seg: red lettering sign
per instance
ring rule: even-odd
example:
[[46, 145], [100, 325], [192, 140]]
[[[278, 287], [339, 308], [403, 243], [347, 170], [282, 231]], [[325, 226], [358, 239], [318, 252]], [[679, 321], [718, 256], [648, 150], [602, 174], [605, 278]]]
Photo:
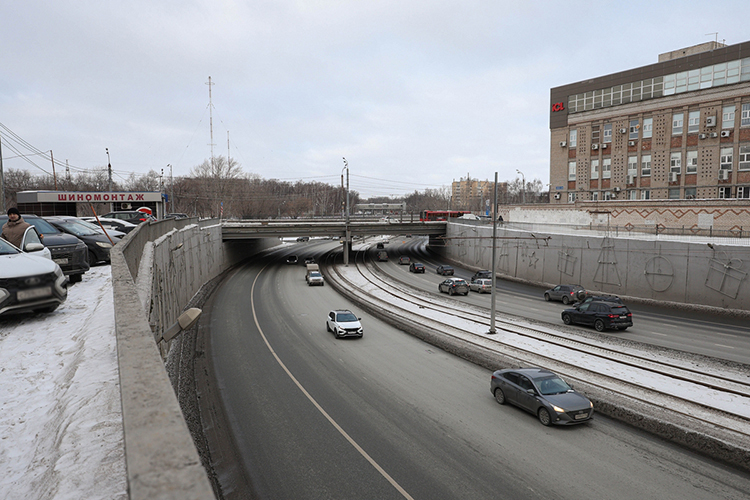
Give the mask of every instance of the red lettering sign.
[[564, 108], [564, 104], [561, 102], [559, 102], [552, 105], [552, 111], [555, 112], [562, 111], [566, 108]]

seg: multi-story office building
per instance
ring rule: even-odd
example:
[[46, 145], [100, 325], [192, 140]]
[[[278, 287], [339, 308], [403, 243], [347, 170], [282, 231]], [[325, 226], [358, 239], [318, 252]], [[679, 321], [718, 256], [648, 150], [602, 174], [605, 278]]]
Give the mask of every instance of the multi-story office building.
[[451, 201], [451, 208], [456, 209], [484, 211], [487, 200], [491, 200], [493, 195], [494, 183], [487, 180], [481, 181], [477, 179], [472, 179], [468, 173], [466, 178], [462, 178], [458, 181], [454, 180], [452, 184]]
[[552, 204], [572, 203], [578, 200], [624, 200], [719, 198], [750, 198], [750, 41], [729, 46], [713, 42], [660, 55], [658, 63], [551, 89], [550, 127], [551, 131], [550, 180]]

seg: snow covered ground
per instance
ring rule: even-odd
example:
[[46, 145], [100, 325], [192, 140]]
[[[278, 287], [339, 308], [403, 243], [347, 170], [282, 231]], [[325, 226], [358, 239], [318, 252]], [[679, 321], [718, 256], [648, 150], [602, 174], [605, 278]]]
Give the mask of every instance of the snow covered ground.
[[70, 286], [67, 301], [52, 313], [0, 318], [0, 500], [65, 499], [127, 499], [127, 488], [110, 266], [98, 266], [86, 272], [81, 283]]

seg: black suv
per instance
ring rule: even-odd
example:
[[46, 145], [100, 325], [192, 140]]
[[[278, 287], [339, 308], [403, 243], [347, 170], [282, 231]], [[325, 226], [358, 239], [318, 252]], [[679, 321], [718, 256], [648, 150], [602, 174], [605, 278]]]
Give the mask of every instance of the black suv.
[[492, 272], [489, 270], [479, 270], [471, 277], [470, 282], [474, 282], [478, 279], [492, 279]]
[[625, 330], [629, 327], [633, 325], [632, 318], [632, 314], [626, 306], [620, 303], [594, 300], [576, 305], [576, 307], [564, 310], [561, 314], [562, 320], [566, 325], [577, 324], [592, 326], [599, 332], [609, 329]]
[[[81, 240], [74, 236], [61, 231], [39, 216], [25, 214], [21, 216], [23, 220], [34, 226], [39, 234], [43, 236], [42, 242], [50, 251], [53, 261], [58, 264], [71, 283], [81, 282], [83, 273], [89, 270], [88, 255], [88, 248]], [[7, 215], [1, 215], [0, 220], [0, 227], [6, 223], [8, 219]]]
[[425, 267], [422, 263], [412, 262], [409, 267], [409, 271], [411, 272], [418, 273], [425, 273]]

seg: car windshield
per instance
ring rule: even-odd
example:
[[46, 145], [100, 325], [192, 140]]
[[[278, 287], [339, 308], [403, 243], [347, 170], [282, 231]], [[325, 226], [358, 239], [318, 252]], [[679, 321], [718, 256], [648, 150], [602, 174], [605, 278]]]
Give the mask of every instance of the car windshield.
[[573, 389], [563, 380], [558, 375], [534, 380], [542, 395], [549, 395], [565, 393]]
[[358, 321], [357, 317], [352, 313], [350, 312], [346, 312], [348, 313], [338, 313], [337, 316], [337, 321], [340, 322], [353, 322]]
[[322, 277], [322, 275], [318, 272], [311, 272], [310, 275], [311, 278]]
[[58, 234], [61, 232], [53, 226], [48, 222], [42, 219], [38, 218], [30, 218], [28, 219], [23, 219], [27, 222], [35, 226], [38, 232], [38, 233], [46, 235]]
[[17, 249], [11, 244], [5, 240], [0, 238], [0, 255], [10, 255], [22, 253]]
[[91, 236], [101, 234], [101, 232], [77, 222], [73, 221], [62, 221], [57, 223], [62, 227], [68, 232], [76, 236]]

